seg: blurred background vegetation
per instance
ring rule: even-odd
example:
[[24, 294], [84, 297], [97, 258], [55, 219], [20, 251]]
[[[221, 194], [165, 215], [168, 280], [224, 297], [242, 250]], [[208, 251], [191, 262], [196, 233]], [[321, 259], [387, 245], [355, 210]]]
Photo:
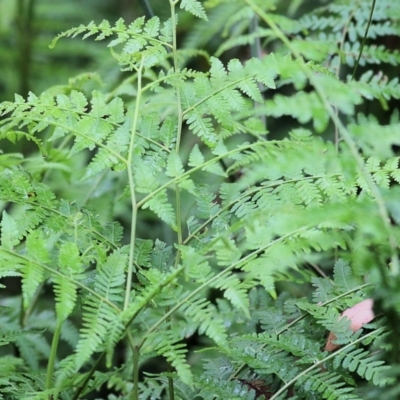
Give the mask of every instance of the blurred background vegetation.
[[[39, 94], [50, 87], [57, 85], [64, 85], [68, 83], [68, 79], [84, 72], [96, 71], [101, 75], [104, 85], [111, 86], [122, 78], [107, 48], [102, 43], [92, 42], [82, 42], [81, 38], [60, 41], [54, 49], [49, 49], [50, 41], [59, 33], [80, 24], [87, 24], [91, 21], [99, 22], [105, 18], [113, 24], [117, 19], [122, 18], [128, 23], [141, 16], [146, 14], [144, 0], [71, 0], [67, 1], [57, 0], [0, 0], [0, 101], [13, 100], [15, 92], [25, 96], [30, 91]], [[179, 20], [180, 46], [202, 49], [212, 54], [227, 37], [220, 36], [227, 16], [223, 6], [216, 10], [210, 7], [209, 16], [213, 23], [206, 25], [186, 12], [181, 14]], [[291, 16], [322, 4], [325, 1], [281, 0], [277, 12]], [[169, 2], [165, 0], [147, 0], [153, 12], [162, 19], [168, 18], [170, 14]], [[236, 32], [247, 28], [245, 26], [235, 26]], [[242, 56], [246, 56], [246, 49], [240, 49]], [[237, 50], [226, 55], [229, 59]], [[230, 8], [228, 2], [225, 8]], [[203, 1], [206, 7], [208, 2]]]

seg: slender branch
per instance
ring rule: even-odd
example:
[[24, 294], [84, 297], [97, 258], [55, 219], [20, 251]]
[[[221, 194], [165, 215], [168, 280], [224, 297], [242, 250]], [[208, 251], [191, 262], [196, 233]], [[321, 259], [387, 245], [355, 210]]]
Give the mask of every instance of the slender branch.
[[355, 65], [351, 79], [352, 80], [354, 79], [358, 68], [359, 64], [361, 58], [368, 34], [369, 30], [371, 24], [374, 11], [376, 2], [376, 0], [372, 0], [372, 6], [370, 12], [368, 23], [365, 31], [364, 36], [362, 41], [360, 50], [357, 61]]
[[62, 322], [57, 319], [56, 328], [53, 337], [51, 348], [46, 375], [46, 389], [50, 389], [52, 386], [53, 379], [54, 369], [59, 341], [61, 334], [62, 326]]
[[80, 385], [72, 398], [72, 400], [77, 400], [79, 399], [81, 394], [84, 390], [85, 389], [94, 373], [98, 370], [99, 365], [106, 353], [105, 351], [104, 351], [93, 364], [91, 369], [90, 370], [86, 375], [81, 385]]
[[[49, 126], [55, 126], [70, 132], [79, 137], [79, 136], [90, 141], [95, 145], [100, 148], [102, 148], [114, 156], [120, 161], [126, 165], [127, 160], [118, 153], [108, 147], [108, 146], [97, 140], [93, 139], [93, 137], [85, 134], [80, 130], [71, 129], [69, 126], [58, 123], [54, 121], [49, 122]], [[28, 111], [23, 117], [23, 119], [28, 121], [41, 123], [44, 119], [37, 117], [29, 117]]]
[[[231, 207], [247, 197], [253, 195], [253, 194], [262, 192], [263, 190], [267, 190], [271, 188], [275, 188], [280, 186], [286, 184], [296, 183], [304, 181], [310, 181], [325, 177], [325, 175], [314, 175], [316, 176], [304, 177], [297, 179], [286, 180], [282, 183], [274, 183], [267, 185], [253, 187], [253, 188], [242, 193], [239, 197], [222, 207], [214, 214], [207, 219], [207, 220], [191, 233], [187, 236], [183, 243], [183, 244], [187, 244], [191, 240], [208, 225], [226, 211], [230, 209]], [[339, 174], [332, 174], [331, 177], [340, 176]]]
[[134, 270], [134, 254], [136, 235], [137, 211], [137, 205], [135, 189], [135, 184], [133, 174], [133, 154], [137, 127], [139, 119], [140, 107], [142, 92], [142, 75], [144, 60], [142, 57], [139, 68], [137, 86], [137, 94], [134, 113], [131, 130], [131, 136], [127, 161], [126, 165], [127, 169], [132, 210], [131, 223], [131, 233], [129, 255], [129, 261], [127, 275], [126, 287], [124, 305], [124, 310], [128, 308], [129, 305], [133, 274]]
[[[251, 44], [250, 49], [251, 57], [261, 59], [262, 55], [261, 40], [257, 35]], [[255, 34], [259, 29], [259, 17], [256, 13], [250, 21], [250, 33]], [[264, 127], [267, 128], [267, 119], [265, 114], [261, 112], [260, 119]], [[264, 89], [264, 85], [259, 82], [257, 83], [260, 93], [262, 94]], [[261, 104], [254, 100], [254, 105], [255, 109], [260, 108]]]
[[[177, 154], [179, 155], [181, 140], [183, 124], [183, 113], [182, 109], [180, 88], [179, 85], [176, 88], [176, 102], [178, 118], [176, 141], [175, 149]], [[173, 42], [173, 55], [174, 69], [175, 73], [179, 74], [179, 68], [177, 54], [177, 42], [176, 23], [177, 25], [176, 16], [176, 12], [175, 7], [177, 3], [170, 0], [171, 14], [171, 20], [173, 35], [172, 34]], [[183, 239], [182, 234], [181, 195], [179, 185], [176, 181], [175, 186], [176, 217], [177, 235], [177, 241], [179, 245], [182, 244]], [[180, 251], [178, 250], [176, 257], [175, 267], [179, 262], [180, 255]]]
[[19, 50], [17, 68], [19, 71], [19, 92], [24, 96], [28, 94], [29, 90], [32, 66], [32, 52], [34, 35], [33, 28], [35, 5], [35, 0], [18, 0], [17, 5], [17, 10], [18, 44], [18, 52]]
[[130, 345], [133, 356], [133, 389], [131, 393], [131, 396], [132, 400], [139, 400], [139, 350], [135, 344], [133, 339], [132, 334], [128, 327], [127, 326], [126, 332], [127, 330], [127, 335], [128, 341]]
[[153, 10], [148, 0], [139, 0], [139, 2], [143, 9], [145, 13], [147, 18], [151, 18], [155, 15]]
[[[337, 62], [336, 71], [336, 75], [339, 80], [340, 75], [340, 71], [344, 49], [345, 39], [352, 19], [355, 13], [351, 13], [347, 19], [346, 23], [343, 28], [340, 43]], [[335, 124], [335, 130], [334, 134], [335, 140], [335, 145], [336, 151], [338, 154], [339, 150], [339, 145], [340, 137], [338, 129], [338, 128]], [[336, 115], [338, 115], [338, 108], [334, 107]]]

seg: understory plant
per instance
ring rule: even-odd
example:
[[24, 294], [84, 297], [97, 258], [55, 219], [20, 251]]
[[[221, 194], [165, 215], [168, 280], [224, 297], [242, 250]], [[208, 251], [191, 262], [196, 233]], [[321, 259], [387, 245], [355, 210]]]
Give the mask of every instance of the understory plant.
[[[391, 44], [400, 37], [400, 6], [391, 1], [337, 0], [306, 13], [296, 8], [300, 2], [293, 2], [293, 18], [275, 12], [276, 0], [211, 0], [203, 4], [196, 0], [169, 0], [170, 19], [139, 17], [131, 23], [102, 21], [73, 28], [55, 37], [52, 47], [62, 38], [80, 36], [104, 42], [121, 71], [122, 83], [107, 90], [93, 82], [93, 72], [70, 79], [68, 84], [0, 103], [0, 140], [7, 145], [0, 155], [1, 246], [0, 251], [1, 302], [0, 307], [0, 399], [299, 399], [397, 399], [395, 380], [400, 354], [398, 346], [399, 272], [399, 162], [400, 126], [396, 100], [400, 97], [400, 85], [395, 73], [400, 61], [400, 53]], [[179, 19], [191, 14], [198, 39], [209, 32], [225, 37], [213, 55], [190, 45], [196, 42], [194, 35], [181, 46], [177, 38]], [[375, 320], [353, 332], [348, 319], [340, 317], [341, 311], [373, 297]], [[30, 142], [36, 149], [25, 154], [12, 150], [20, 142]], [[334, 334], [336, 351], [325, 350], [328, 333]]]

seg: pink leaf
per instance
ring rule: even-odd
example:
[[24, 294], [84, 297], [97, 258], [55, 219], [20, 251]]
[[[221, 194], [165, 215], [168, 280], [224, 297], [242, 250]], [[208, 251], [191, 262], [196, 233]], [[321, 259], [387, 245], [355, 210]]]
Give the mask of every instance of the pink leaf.
[[[373, 299], [367, 299], [347, 309], [342, 313], [340, 318], [347, 317], [350, 321], [350, 327], [354, 333], [364, 325], [372, 321], [375, 316], [373, 312]], [[333, 343], [336, 339], [335, 333], [330, 332], [326, 343], [325, 350], [330, 351], [334, 351], [341, 346]]]

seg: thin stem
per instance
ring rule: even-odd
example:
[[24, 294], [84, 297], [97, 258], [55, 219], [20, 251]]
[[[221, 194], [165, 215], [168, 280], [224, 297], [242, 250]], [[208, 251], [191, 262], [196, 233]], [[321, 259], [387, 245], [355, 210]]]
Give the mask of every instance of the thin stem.
[[[173, 50], [172, 48], [173, 55], [174, 69], [175, 73], [179, 74], [179, 68], [177, 54], [176, 16], [175, 6], [177, 5], [176, 1], [170, 1], [171, 13], [171, 20], [173, 35], [172, 34], [173, 44]], [[175, 149], [177, 154], [179, 155], [181, 141], [183, 122], [183, 114], [181, 102], [181, 96], [179, 84], [176, 88], [176, 95], [177, 109], [178, 119], [176, 141]], [[182, 231], [181, 199], [180, 189], [177, 181], [175, 187], [176, 212], [177, 237], [179, 246], [183, 242]], [[176, 257], [175, 267], [179, 263], [180, 253], [178, 250]]]
[[127, 162], [126, 164], [130, 191], [132, 212], [131, 221], [131, 232], [129, 256], [129, 260], [126, 285], [124, 305], [124, 310], [128, 308], [130, 299], [132, 284], [133, 273], [135, 269], [134, 264], [134, 254], [136, 234], [137, 212], [137, 205], [135, 189], [135, 184], [133, 174], [133, 169], [132, 165], [133, 161], [133, 153], [136, 133], [139, 116], [142, 91], [142, 75], [144, 59], [143, 57], [138, 70], [137, 91], [137, 96], [131, 130], [131, 136], [128, 154]]
[[133, 400], [138, 400], [139, 398], [139, 350], [135, 344], [131, 331], [130, 332], [129, 327], [128, 325], [126, 329], [128, 341], [130, 345], [133, 356], [133, 390], [130, 397]]
[[[129, 307], [131, 289], [132, 285], [133, 273], [136, 269], [134, 265], [134, 254], [136, 235], [137, 213], [137, 205], [135, 189], [135, 184], [133, 174], [133, 153], [135, 141], [135, 138], [139, 116], [140, 107], [142, 92], [142, 74], [144, 58], [142, 57], [138, 72], [137, 89], [137, 94], [134, 113], [131, 130], [131, 137], [128, 154], [127, 165], [126, 164], [127, 169], [131, 201], [132, 214], [131, 217], [131, 233], [129, 255], [129, 259], [127, 275], [125, 296], [124, 305], [124, 311]], [[139, 400], [139, 391], [138, 387], [139, 381], [139, 351], [135, 345], [132, 349], [133, 365], [133, 385], [132, 400]], [[128, 339], [133, 344], [130, 332], [128, 330]]]
[[[168, 388], [169, 400], [173, 400], [175, 399], [174, 392], [174, 386], [173, 379], [168, 374]], [[168, 364], [167, 368], [168, 372], [172, 372], [172, 369], [170, 364]]]
[[[56, 215], [62, 218], [66, 218], [68, 217], [57, 210], [34, 201], [27, 203], [36, 206], [34, 207], [40, 208]], [[90, 226], [91, 232], [109, 246], [115, 249], [117, 248], [117, 245], [104, 236], [103, 234], [97, 231]], [[87, 252], [89, 248], [85, 250], [85, 254]]]
[[148, 0], [139, 0], [139, 2], [141, 5], [145, 13], [147, 18], [151, 18], [155, 15], [151, 6]]
[[21, 327], [25, 327], [28, 319], [33, 310], [36, 306], [40, 297], [40, 295], [45, 284], [45, 282], [41, 282], [37, 288], [34, 295], [30, 301], [28, 306], [24, 311], [21, 321], [20, 320]]
[[46, 375], [46, 381], [45, 385], [46, 389], [48, 389], [52, 388], [54, 370], [57, 353], [58, 346], [62, 328], [62, 322], [58, 320], [57, 319], [56, 328], [53, 337], [50, 354], [48, 362], [47, 370]]
[[18, 0], [17, 7], [18, 44], [18, 51], [19, 49], [17, 68], [19, 71], [19, 92], [24, 96], [28, 95], [29, 90], [32, 64], [32, 55], [33, 39], [34, 35], [33, 28], [35, 4], [35, 0], [28, 0], [26, 5], [26, 0]]
[[95, 371], [97, 371], [99, 365], [106, 353], [107, 352], [103, 352], [98, 358], [92, 366], [91, 370], [87, 373], [85, 378], [82, 383], [77, 390], [72, 398], [72, 400], [77, 400], [79, 399], [81, 394], [89, 382]]
[[[171, 12], [171, 21], [173, 34], [172, 37], [173, 41], [172, 46], [173, 58], [175, 74], [179, 72], [179, 68], [177, 54], [177, 46], [176, 27], [176, 23], [177, 23], [176, 19], [175, 6], [178, 2], [170, 0]], [[180, 86], [179, 88], [179, 84], [176, 88], [177, 103], [178, 115], [178, 122], [176, 144], [176, 151], [178, 152], [180, 148], [181, 136], [182, 134], [183, 116], [181, 101]]]
[[372, 0], [372, 6], [371, 8], [368, 23], [365, 32], [362, 42], [360, 50], [357, 61], [355, 65], [351, 79], [352, 80], [354, 79], [358, 68], [359, 64], [363, 51], [366, 41], [366, 40], [369, 30], [372, 20], [373, 13], [375, 8], [376, 0]]
[[[124, 305], [124, 311], [129, 307], [130, 297], [132, 286], [133, 273], [136, 269], [134, 265], [134, 254], [136, 235], [137, 213], [137, 205], [133, 172], [133, 153], [135, 141], [135, 138], [139, 116], [140, 107], [142, 92], [142, 75], [144, 59], [143, 57], [138, 70], [137, 85], [137, 94], [134, 113], [131, 130], [131, 136], [126, 167], [127, 169], [131, 201], [132, 214], [131, 217], [131, 232], [128, 267], [126, 285]], [[139, 389], [138, 391], [139, 375], [138, 369], [139, 361], [139, 353], [137, 347], [133, 346], [132, 350], [133, 364], [133, 379], [134, 385], [132, 395], [133, 400], [139, 400]], [[133, 344], [130, 332], [128, 330], [128, 340]]]
[[[338, 53], [338, 57], [336, 69], [336, 75], [339, 80], [340, 74], [340, 70], [342, 62], [342, 58], [344, 49], [345, 39], [348, 32], [349, 26], [353, 17], [353, 13], [351, 13], [347, 19], [347, 21], [343, 29], [341, 37], [339, 49]], [[335, 124], [335, 130], [334, 134], [335, 140], [335, 145], [336, 151], [338, 154], [339, 150], [339, 145], [340, 137], [338, 129], [338, 128]], [[334, 107], [337, 117], [339, 113], [337, 107]]]
[[326, 279], [329, 279], [327, 275], [325, 273], [318, 265], [311, 262], [309, 262], [309, 265], [321, 276]]
[[[262, 58], [262, 54], [261, 41], [258, 35], [251, 44], [250, 49], [251, 57], [260, 59]], [[259, 29], [259, 17], [256, 13], [250, 21], [250, 33], [255, 34]], [[261, 113], [260, 118], [262, 122], [264, 127], [267, 128], [267, 124], [266, 115], [263, 113]], [[264, 89], [264, 85], [259, 82], [257, 83], [260, 93], [262, 94]], [[261, 104], [254, 100], [254, 108], [260, 108]]]
[[136, 345], [133, 352], [133, 391], [132, 395], [134, 400], [138, 400], [139, 398], [139, 389], [138, 385], [139, 381], [139, 349]]
[[[172, 35], [173, 45], [172, 50], [173, 56], [174, 72], [179, 75], [179, 69], [177, 53], [176, 12], [175, 7], [177, 3], [170, 0], [171, 15]], [[180, 86], [179, 83], [176, 87], [176, 102], [178, 119], [177, 126], [177, 131], [175, 149], [177, 155], [179, 156], [183, 123], [183, 116], [181, 100]], [[176, 221], [177, 235], [177, 242], [180, 246], [183, 241], [182, 231], [181, 198], [179, 183], [176, 181], [175, 186]], [[171, 375], [169, 373], [167, 378], [168, 382], [168, 388], [169, 400], [175, 400], [174, 391], [174, 381]], [[178, 266], [180, 258], [180, 250], [178, 250], [175, 259], [175, 268]], [[172, 318], [170, 315], [167, 319], [168, 325], [166, 329], [171, 330]], [[168, 362], [167, 369], [168, 373], [172, 370], [172, 366]], [[170, 307], [166, 307], [166, 312], [170, 311]]]
[[[93, 137], [85, 134], [80, 130], [71, 129], [69, 126], [65, 125], [52, 121], [49, 125], [61, 128], [72, 133], [76, 136], [80, 136], [96, 145], [97, 147], [105, 149], [106, 151], [116, 157], [122, 163], [126, 164], [127, 160], [118, 153], [101, 142], [97, 140], [93, 139]], [[23, 115], [24, 120], [33, 122], [37, 122], [39, 123], [43, 121], [42, 118], [37, 117], [33, 118], [27, 114]]]
[[[320, 178], [324, 178], [326, 175], [314, 175], [316, 176], [304, 177], [297, 179], [286, 180], [282, 183], [274, 183], [260, 187], [255, 187], [242, 193], [239, 197], [222, 207], [217, 212], [207, 219], [207, 220], [191, 233], [187, 236], [183, 243], [183, 244], [187, 244], [191, 240], [208, 225], [226, 211], [239, 202], [243, 199], [256, 193], [260, 193], [264, 190], [269, 190], [267, 189], [278, 187], [282, 185], [306, 181], [316, 180]], [[341, 176], [338, 174], [331, 174], [330, 177]]]

